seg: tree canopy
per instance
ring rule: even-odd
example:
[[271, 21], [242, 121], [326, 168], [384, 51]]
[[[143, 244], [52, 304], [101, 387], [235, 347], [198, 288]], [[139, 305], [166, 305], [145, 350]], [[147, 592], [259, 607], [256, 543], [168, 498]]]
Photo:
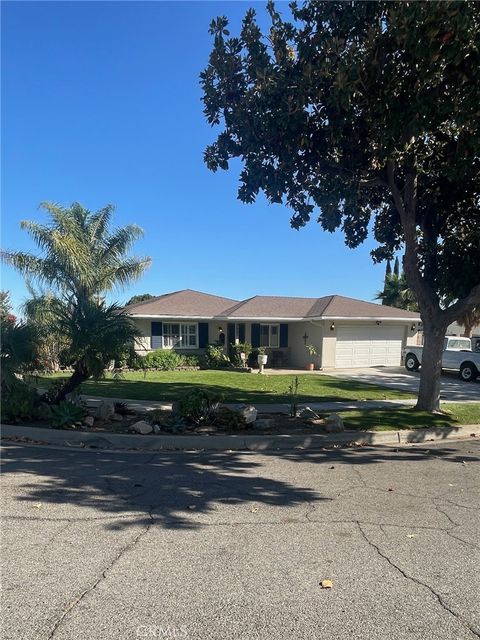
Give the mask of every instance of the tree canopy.
[[156, 297], [148, 293], [143, 293], [145, 294], [138, 294], [133, 296], [126, 302], [125, 306], [127, 306], [138, 303], [146, 301], [153, 298]]
[[45, 224], [24, 220], [21, 224], [21, 228], [27, 231], [43, 254], [39, 256], [31, 253], [20, 251], [3, 251], [3, 259], [14, 267], [28, 279], [49, 287], [52, 291], [82, 299], [87, 299], [125, 285], [139, 278], [150, 264], [150, 258], [131, 256], [127, 253], [144, 232], [136, 225], [128, 225], [118, 228], [111, 228], [114, 206], [109, 204], [96, 212], [91, 212], [78, 203], [74, 203], [69, 207], [64, 207], [55, 203], [45, 202], [40, 205], [49, 214], [49, 222]]
[[[284, 20], [271, 1], [267, 5], [272, 27], [263, 34], [257, 23], [254, 8], [247, 11], [238, 35], [231, 37], [225, 16], [213, 20], [209, 29], [214, 41], [207, 68], [201, 74], [205, 117], [211, 125], [222, 126], [218, 138], [205, 150], [205, 161], [210, 170], [228, 169], [230, 159], [239, 158], [243, 165], [237, 197], [250, 204], [262, 190], [271, 203], [284, 203], [292, 209], [291, 226], [299, 230], [314, 216], [325, 231], [343, 230], [347, 247], [358, 247], [372, 230], [377, 244], [371, 255], [376, 262], [387, 259], [404, 248], [406, 277], [417, 298], [425, 328], [426, 345], [418, 407], [439, 408], [440, 353], [447, 324], [480, 302], [480, 185], [479, 181], [480, 101], [480, 13], [476, 2], [379, 2], [314, 1], [289, 4], [291, 16]], [[441, 302], [454, 291], [456, 301], [445, 309]]]

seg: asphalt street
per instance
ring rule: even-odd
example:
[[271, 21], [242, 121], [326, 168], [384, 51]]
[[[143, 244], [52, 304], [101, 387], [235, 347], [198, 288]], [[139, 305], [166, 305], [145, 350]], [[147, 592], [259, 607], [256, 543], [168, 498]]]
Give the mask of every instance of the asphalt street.
[[[2, 557], [3, 640], [131, 640], [139, 638], [233, 639], [352, 639], [467, 640], [480, 637], [479, 442], [474, 439], [462, 442], [430, 443], [396, 450], [388, 447], [259, 453], [113, 453], [6, 444], [3, 451]], [[332, 589], [321, 588], [322, 580], [332, 580]]]

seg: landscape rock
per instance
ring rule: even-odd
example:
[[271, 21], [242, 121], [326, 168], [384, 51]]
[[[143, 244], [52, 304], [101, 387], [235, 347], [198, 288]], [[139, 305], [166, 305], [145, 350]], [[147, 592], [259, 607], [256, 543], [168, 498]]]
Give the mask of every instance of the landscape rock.
[[339, 415], [335, 414], [330, 414], [325, 420], [324, 431], [331, 433], [336, 433], [345, 431], [344, 423], [342, 419]]
[[110, 420], [115, 413], [115, 411], [113, 403], [104, 401], [97, 407], [97, 417], [102, 420]]
[[161, 429], [159, 425], [155, 424], [153, 426], [153, 431], [155, 434], [159, 434], [161, 431]]
[[250, 424], [256, 421], [258, 411], [257, 410], [254, 406], [248, 405], [243, 407], [242, 407], [238, 410], [240, 414], [244, 417], [246, 424]]
[[316, 419], [318, 420], [319, 418], [318, 414], [309, 407], [305, 407], [299, 411], [298, 416], [299, 418], [310, 419]]
[[88, 427], [93, 427], [94, 421], [94, 417], [89, 415], [87, 415], [83, 420], [83, 424]]
[[111, 417], [110, 419], [113, 421], [119, 422], [123, 422], [123, 416], [117, 413], [114, 413]]
[[147, 422], [143, 420], [141, 420], [135, 423], [134, 423], [130, 426], [129, 430], [143, 435], [151, 433], [154, 431], [153, 427]]

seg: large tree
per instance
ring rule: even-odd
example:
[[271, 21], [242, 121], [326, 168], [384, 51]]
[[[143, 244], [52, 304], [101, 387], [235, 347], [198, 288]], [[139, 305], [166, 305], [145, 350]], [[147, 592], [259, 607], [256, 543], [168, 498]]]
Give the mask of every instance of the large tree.
[[[378, 245], [372, 253], [375, 261], [392, 258], [396, 251], [404, 250], [406, 278], [418, 301], [426, 335], [417, 408], [439, 410], [442, 343], [448, 324], [480, 303], [480, 186], [479, 182], [480, 96], [480, 13], [476, 2], [358, 2], [314, 1], [290, 5], [291, 21], [284, 20], [272, 3], [267, 4], [272, 26], [263, 34], [252, 9], [246, 12], [239, 35], [231, 38], [226, 17], [215, 18], [210, 29], [214, 42], [208, 65], [201, 75], [205, 116], [210, 124], [223, 127], [216, 141], [205, 150], [205, 161], [210, 170], [228, 169], [230, 159], [239, 158], [243, 164], [237, 197], [250, 204], [262, 190], [271, 203], [284, 203], [293, 210], [291, 225], [299, 230], [314, 214], [325, 231], [343, 230], [347, 247], [356, 247], [366, 239], [371, 228]], [[454, 290], [456, 302], [445, 308], [441, 301]]]
[[133, 296], [126, 302], [125, 306], [127, 306], [135, 304], [149, 300], [154, 298], [156, 297], [148, 293], [143, 293], [145, 294], [137, 294]]
[[136, 330], [130, 319], [115, 305], [107, 306], [103, 298], [106, 293], [139, 278], [150, 263], [150, 259], [136, 257], [129, 254], [132, 245], [143, 233], [136, 224], [112, 229], [113, 205], [108, 205], [96, 212], [91, 212], [77, 203], [64, 207], [51, 203], [42, 203], [50, 218], [47, 225], [25, 220], [20, 225], [27, 230], [40, 251], [39, 255], [18, 251], [3, 251], [2, 258], [23, 274], [29, 281], [48, 288], [48, 295], [42, 295], [26, 304], [25, 310], [32, 323], [38, 326], [40, 337], [49, 331], [63, 338], [62, 354], [73, 366], [73, 375], [58, 392], [54, 400], [58, 402], [88, 377], [99, 377], [113, 358], [134, 338]]

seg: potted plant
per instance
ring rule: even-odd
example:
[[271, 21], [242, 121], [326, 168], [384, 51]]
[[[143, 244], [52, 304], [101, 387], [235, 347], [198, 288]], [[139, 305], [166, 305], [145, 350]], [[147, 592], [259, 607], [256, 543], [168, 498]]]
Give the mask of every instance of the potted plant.
[[314, 358], [319, 354], [315, 345], [310, 344], [305, 346], [312, 360], [308, 365], [307, 363], [307, 370], [313, 371], [315, 367]]
[[264, 347], [259, 347], [258, 350], [257, 361], [261, 370], [262, 370], [265, 365], [267, 364], [268, 356], [266, 353], [266, 348]]

